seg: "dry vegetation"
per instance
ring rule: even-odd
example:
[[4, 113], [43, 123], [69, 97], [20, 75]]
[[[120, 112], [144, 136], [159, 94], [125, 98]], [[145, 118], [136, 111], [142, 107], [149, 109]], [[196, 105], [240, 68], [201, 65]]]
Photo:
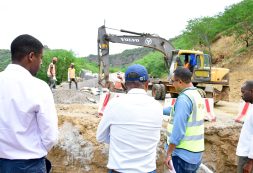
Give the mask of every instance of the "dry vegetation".
[[231, 69], [230, 70], [230, 101], [239, 101], [240, 99], [240, 88], [243, 82], [247, 80], [253, 80], [253, 46], [252, 46], [247, 49], [245, 49], [245, 45], [243, 45], [236, 40], [233, 36], [229, 36], [231, 37], [222, 37], [219, 39], [214, 43], [213, 42], [212, 48], [214, 56], [214, 61], [216, 64], [216, 66], [222, 67]]

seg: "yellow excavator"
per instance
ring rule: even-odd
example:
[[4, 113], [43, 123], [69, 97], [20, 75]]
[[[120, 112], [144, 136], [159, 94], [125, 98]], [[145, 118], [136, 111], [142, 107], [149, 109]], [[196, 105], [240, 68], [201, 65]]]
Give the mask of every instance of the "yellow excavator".
[[188, 68], [193, 72], [192, 81], [195, 86], [200, 89], [203, 97], [214, 98], [214, 102], [216, 103], [221, 100], [228, 101], [229, 97], [228, 93], [229, 91], [229, 69], [212, 67], [211, 61], [211, 57], [207, 54], [205, 54], [201, 51], [191, 50], [176, 50], [172, 44], [167, 40], [158, 36], [146, 33], [139, 33], [125, 30], [121, 29], [120, 31], [129, 34], [125, 35], [119, 35], [107, 34], [105, 25], [98, 28], [98, 52], [99, 74], [99, 78], [98, 80], [99, 84], [112, 90], [112, 83], [109, 79], [109, 70], [110, 66], [109, 51], [109, 42], [116, 43], [140, 46], [145, 47], [152, 48], [160, 52], [164, 55], [164, 62], [166, 68], [169, 74], [168, 80], [155, 80], [151, 81], [150, 86], [152, 89], [152, 95], [155, 99], [160, 100], [166, 99], [165, 98], [166, 93], [170, 93], [171, 97], [177, 97], [177, 93], [170, 80], [174, 70], [179, 66], [183, 66], [187, 63], [189, 63]]

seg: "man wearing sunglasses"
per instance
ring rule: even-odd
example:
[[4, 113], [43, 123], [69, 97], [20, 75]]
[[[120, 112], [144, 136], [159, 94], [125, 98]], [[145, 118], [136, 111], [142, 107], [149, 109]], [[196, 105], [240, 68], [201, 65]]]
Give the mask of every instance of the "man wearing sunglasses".
[[165, 161], [165, 165], [172, 171], [171, 159], [173, 163], [174, 168], [177, 173], [195, 173], [200, 165], [202, 157], [202, 153], [204, 150], [204, 106], [202, 98], [197, 89], [192, 85], [191, 78], [192, 74], [189, 69], [180, 67], [178, 67], [174, 72], [171, 80], [176, 90], [178, 91], [179, 95], [176, 101], [175, 105], [171, 110], [171, 118], [168, 124], [167, 131], [167, 156]]

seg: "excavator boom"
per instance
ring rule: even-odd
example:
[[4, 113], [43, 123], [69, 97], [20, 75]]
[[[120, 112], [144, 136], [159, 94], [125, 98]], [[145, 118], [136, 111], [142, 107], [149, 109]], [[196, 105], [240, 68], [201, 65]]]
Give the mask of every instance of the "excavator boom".
[[122, 29], [119, 31], [127, 33], [135, 35], [121, 35], [121, 36], [109, 34], [106, 33], [106, 28], [104, 25], [98, 28], [98, 50], [99, 72], [99, 84], [104, 85], [109, 82], [109, 68], [110, 64], [109, 55], [109, 42], [116, 43], [146, 47], [155, 49], [156, 50], [161, 52], [164, 56], [165, 64], [168, 70], [170, 68], [172, 60], [172, 50], [174, 50], [175, 49], [171, 43], [167, 40], [158, 36], [156, 36], [146, 33], [140, 33], [124, 30]]

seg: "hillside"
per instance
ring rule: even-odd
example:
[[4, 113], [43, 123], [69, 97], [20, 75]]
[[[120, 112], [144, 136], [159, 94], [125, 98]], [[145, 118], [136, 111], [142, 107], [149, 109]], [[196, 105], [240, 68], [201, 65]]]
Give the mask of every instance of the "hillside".
[[213, 61], [216, 62], [215, 66], [220, 67], [229, 68], [230, 70], [230, 101], [239, 101], [241, 97], [241, 95], [240, 88], [244, 81], [253, 79], [253, 45], [252, 45], [245, 49], [245, 45], [240, 42], [238, 42], [234, 36], [223, 36], [214, 42], [211, 47], [212, 47], [214, 56], [213, 57]]
[[[132, 49], [126, 50], [119, 54], [117, 54], [109, 55], [110, 63], [112, 66], [113, 67], [122, 67], [126, 66], [134, 61], [142, 58], [146, 55], [153, 51], [153, 49], [147, 48], [135, 48], [137, 49]], [[97, 63], [98, 62], [97, 55], [90, 55], [86, 58], [89, 60]]]

